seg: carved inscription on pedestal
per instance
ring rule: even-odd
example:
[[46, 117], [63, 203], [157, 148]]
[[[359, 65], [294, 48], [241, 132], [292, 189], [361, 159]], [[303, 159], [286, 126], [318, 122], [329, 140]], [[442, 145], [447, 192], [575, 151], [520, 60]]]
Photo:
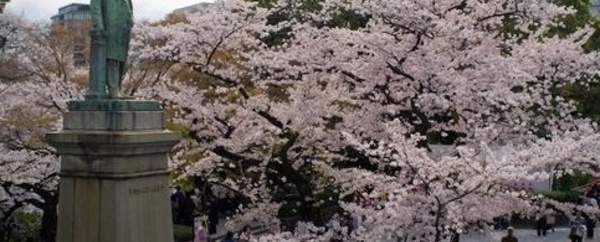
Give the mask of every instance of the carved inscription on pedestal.
[[158, 184], [151, 184], [140, 187], [130, 188], [129, 190], [129, 194], [134, 195], [138, 195], [152, 193], [160, 192], [168, 188], [168, 185], [164, 184], [165, 183], [162, 183]]

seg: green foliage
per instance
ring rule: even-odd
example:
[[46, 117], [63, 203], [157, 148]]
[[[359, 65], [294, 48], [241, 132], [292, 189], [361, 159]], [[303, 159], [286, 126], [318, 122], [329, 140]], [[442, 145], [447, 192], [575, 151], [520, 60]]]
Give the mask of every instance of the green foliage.
[[[278, 217], [283, 218], [300, 218], [316, 223], [314, 224], [322, 225], [328, 220], [332, 214], [331, 209], [337, 209], [339, 200], [339, 189], [331, 180], [326, 177], [315, 175], [314, 180], [305, 184], [300, 184], [296, 181], [295, 184], [287, 183], [283, 183], [276, 187], [273, 193], [273, 199], [282, 204], [278, 212]], [[303, 189], [310, 189], [310, 199], [301, 199]]]
[[586, 85], [578, 83], [574, 83], [565, 86], [562, 91], [562, 96], [568, 99], [577, 101], [577, 111], [582, 115], [590, 118], [594, 121], [599, 122], [600, 120], [600, 84], [596, 83], [593, 83]]
[[[583, 48], [588, 52], [600, 50], [600, 20], [597, 16], [593, 16], [590, 12], [591, 0], [552, 0], [558, 5], [571, 7], [577, 11], [576, 13], [565, 17], [562, 21], [563, 25], [558, 26], [551, 30], [549, 35], [554, 36], [564, 37], [588, 25], [592, 27], [594, 32], [588, 41], [584, 44]], [[576, 83], [567, 85], [562, 89], [561, 96], [577, 102], [577, 111], [582, 115], [591, 118], [596, 122], [600, 121], [600, 85], [598, 85], [598, 77], [588, 77]], [[593, 84], [585, 84], [590, 82]]]
[[559, 35], [559, 37], [563, 37], [574, 32], [578, 29], [583, 27], [594, 19], [589, 10], [591, 5], [590, 0], [553, 0], [551, 1], [560, 6], [564, 6], [572, 8], [578, 11], [574, 14], [569, 15], [563, 18], [562, 21], [563, 25], [555, 27], [550, 34], [553, 35]]
[[576, 191], [545, 191], [540, 193], [542, 195], [549, 198], [559, 202], [572, 203], [577, 203], [580, 195], [582, 194]]
[[39, 234], [39, 231], [41, 227], [41, 217], [42, 215], [38, 212], [29, 212], [22, 210], [17, 212], [14, 216], [15, 222], [19, 227], [20, 229], [24, 234], [31, 235]]
[[28, 242], [32, 241], [35, 242], [40, 241], [39, 236], [42, 224], [42, 214], [38, 212], [33, 211], [29, 211], [23, 208], [21, 208], [13, 213], [12, 218], [8, 220], [12, 222], [13, 227], [14, 225], [13, 231], [10, 238], [7, 242]]
[[174, 242], [186, 242], [193, 241], [194, 237], [193, 227], [175, 224], [173, 228], [174, 235], [175, 239]]
[[577, 13], [566, 16], [562, 21], [563, 24], [558, 26], [551, 30], [549, 34], [552, 36], [557, 35], [560, 37], [564, 37], [588, 25], [592, 27], [594, 32], [591, 37], [583, 47], [587, 51], [596, 51], [600, 49], [600, 20], [598, 17], [591, 14], [590, 9], [591, 4], [589, 0], [553, 0], [557, 5], [570, 7], [576, 10]]
[[[590, 13], [590, 7], [591, 5], [590, 0], [549, 0], [558, 5], [570, 8], [575, 10], [575, 13], [565, 16], [559, 20], [561, 24], [557, 25], [548, 31], [547, 36], [551, 37], [556, 36], [563, 38], [587, 26], [591, 26], [594, 32], [592, 36], [584, 46], [584, 49], [588, 51], [598, 50], [600, 47], [600, 20], [595, 16]], [[507, 15], [504, 19], [504, 23], [500, 32], [504, 38], [516, 38], [518, 39], [527, 37], [527, 33], [515, 28], [518, 22], [517, 16]], [[536, 29], [536, 25], [533, 25], [528, 28], [532, 30]]]
[[195, 188], [194, 185], [193, 181], [191, 178], [187, 178], [178, 174], [175, 172], [171, 172], [169, 175], [171, 181], [173, 182], [173, 186], [178, 186], [180, 187], [182, 191], [191, 191]]
[[[333, 14], [333, 18], [328, 22], [313, 22], [307, 19], [306, 20], [307, 13], [313, 13], [322, 10], [322, 4], [323, 0], [301, 0], [294, 3], [293, 7], [287, 8], [268, 17], [268, 24], [275, 25], [284, 21], [290, 20], [294, 20], [302, 22], [311, 22], [316, 26], [325, 26], [335, 28], [342, 28], [357, 29], [363, 27], [365, 27], [369, 19], [368, 17], [349, 10], [340, 8], [337, 12]], [[291, 29], [287, 28], [272, 33], [263, 39], [265, 43], [272, 46], [282, 44], [291, 37]], [[268, 8], [273, 7], [277, 0], [246, 0], [250, 2], [257, 2], [259, 6]]]
[[553, 190], [570, 192], [571, 191], [575, 188], [587, 184], [592, 178], [592, 176], [588, 174], [584, 173], [580, 171], [576, 171], [571, 174], [566, 174], [559, 176], [561, 177], [556, 178], [553, 184]]
[[335, 14], [332, 20], [328, 24], [328, 26], [333, 27], [346, 28], [355, 30], [360, 28], [365, 27], [369, 19], [368, 17], [359, 14], [355, 12], [344, 9], [340, 9], [337, 14]]

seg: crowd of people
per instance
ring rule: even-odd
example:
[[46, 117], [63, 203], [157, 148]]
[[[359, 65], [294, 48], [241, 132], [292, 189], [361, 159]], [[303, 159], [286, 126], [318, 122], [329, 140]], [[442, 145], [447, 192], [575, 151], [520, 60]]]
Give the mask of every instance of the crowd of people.
[[[579, 211], [574, 211], [570, 218], [569, 224], [570, 230], [568, 237], [572, 242], [582, 242], [584, 237], [590, 240], [594, 238], [594, 232], [596, 224], [596, 220], [595, 216], [591, 216], [583, 212]], [[556, 218], [559, 213], [552, 211], [537, 216], [535, 225], [537, 232], [537, 236], [547, 236], [548, 231], [555, 232]]]
[[[211, 188], [206, 185], [204, 189], [196, 188], [189, 193], [176, 186], [171, 196], [174, 223], [193, 227], [196, 236], [194, 242], [209, 242], [211, 235], [217, 234], [217, 227], [221, 216], [231, 215], [241, 203], [240, 198], [231, 193], [214, 192]], [[585, 237], [589, 240], [594, 238], [594, 231], [596, 224], [596, 216], [592, 216], [580, 211], [575, 211], [572, 215], [569, 224], [571, 228], [568, 239], [573, 242], [581, 242]], [[341, 238], [343, 233], [350, 233], [355, 229], [361, 226], [362, 222], [361, 217], [342, 212], [334, 214], [326, 225], [326, 229], [336, 231], [338, 236], [334, 236], [334, 242], [336, 237]], [[535, 219], [535, 227], [538, 236], [546, 236], [548, 231], [554, 232], [558, 217], [562, 215], [559, 211], [550, 208], [546, 211], [537, 215]], [[586, 205], [598, 208], [598, 199], [600, 199], [600, 186], [594, 185], [580, 197], [579, 205]], [[252, 233], [250, 226], [245, 226], [239, 233], [227, 232], [222, 242], [248, 242]], [[514, 235], [514, 231], [511, 226], [510, 216], [497, 218], [496, 225], [497, 229], [507, 229], [508, 233], [502, 240], [502, 242], [518, 241]], [[346, 228], [343, 232], [338, 228]]]
[[537, 231], [537, 236], [546, 236], [549, 230], [553, 232], [555, 231], [557, 212], [551, 209], [550, 210], [543, 213], [538, 214], [535, 219], [535, 227]]
[[[569, 234], [569, 239], [573, 242], [582, 242], [584, 237], [590, 240], [594, 238], [594, 232], [597, 220], [597, 216], [588, 214], [580, 211], [576, 211], [573, 217], [570, 222], [571, 230]], [[584, 196], [580, 196], [579, 205], [585, 205], [590, 206], [595, 208], [599, 208], [598, 203], [598, 199], [600, 199], [600, 186], [597, 184], [593, 184], [584, 194]]]
[[[594, 233], [597, 221], [597, 216], [593, 214], [588, 214], [584, 212], [577, 210], [570, 216], [569, 226], [570, 228], [568, 239], [573, 242], [581, 242], [585, 238], [591, 241], [594, 237]], [[552, 210], [551, 212], [544, 214], [540, 214], [536, 219], [537, 236], [546, 236], [548, 230], [554, 232], [554, 228], [556, 223], [556, 216], [560, 214]], [[598, 200], [600, 197], [600, 186], [595, 184], [583, 194], [584, 195], [579, 198], [578, 205], [586, 205], [595, 208], [599, 208], [598, 204]]]
[[[227, 232], [221, 242], [251, 242], [252, 232], [251, 226], [247, 225], [240, 231], [236, 234], [230, 231]], [[195, 234], [193, 242], [210, 242], [210, 236], [208, 232], [202, 223], [196, 223], [194, 230], [194, 234]]]
[[334, 231], [334, 236], [330, 242], [341, 242], [343, 237], [343, 233], [350, 234], [355, 230], [362, 226], [363, 219], [360, 215], [352, 214], [346, 211], [341, 211], [336, 213], [335, 213], [327, 223], [325, 227], [329, 231]]
[[[574, 211], [573, 213], [568, 215], [549, 206], [547, 210], [537, 214], [535, 218], [535, 223], [534, 227], [539, 237], [547, 236], [548, 232], [555, 232], [555, 228], [559, 217], [568, 217], [569, 221], [568, 225], [570, 230], [568, 234], [568, 239], [572, 242], [582, 242], [584, 239], [589, 240], [593, 240], [597, 219], [597, 215], [593, 214], [589, 214], [579, 210]], [[600, 187], [597, 183], [587, 189], [582, 196], [579, 196], [578, 205], [584, 205], [596, 208], [600, 208], [598, 202], [600, 198]], [[508, 242], [519, 241], [514, 234], [514, 228], [510, 226], [512, 223], [510, 215], [505, 215], [507, 216], [497, 218], [495, 221], [495, 229], [506, 229], [507, 235], [501, 239], [502, 242]]]
[[[202, 188], [195, 188], [190, 191], [184, 191], [178, 186], [172, 191], [171, 198], [171, 203], [173, 218], [173, 223], [193, 227], [196, 235], [196, 240], [200, 242], [209, 241], [209, 237], [216, 234], [219, 221], [221, 217], [230, 215], [234, 213], [236, 208], [241, 204], [241, 198], [230, 192], [224, 191], [219, 191], [215, 192], [213, 188], [209, 186], [205, 186]], [[233, 235], [227, 234], [225, 242], [229, 242], [233, 241], [238, 242], [244, 242], [243, 236], [238, 240], [226, 240], [230, 237], [233, 239]]]

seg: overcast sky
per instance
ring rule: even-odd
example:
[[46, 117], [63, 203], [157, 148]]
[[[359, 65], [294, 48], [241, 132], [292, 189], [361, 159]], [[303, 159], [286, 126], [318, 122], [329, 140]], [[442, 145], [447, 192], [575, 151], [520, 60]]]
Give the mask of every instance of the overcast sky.
[[[89, 3], [91, 0], [11, 0], [6, 7], [5, 12], [9, 12], [24, 16], [31, 21], [37, 22], [50, 21], [50, 17], [58, 12], [58, 8], [73, 3]], [[134, 7], [134, 15], [136, 20], [149, 19], [154, 20], [162, 18], [165, 14], [169, 13], [175, 9], [202, 2], [209, 2], [212, 0], [132, 0]]]

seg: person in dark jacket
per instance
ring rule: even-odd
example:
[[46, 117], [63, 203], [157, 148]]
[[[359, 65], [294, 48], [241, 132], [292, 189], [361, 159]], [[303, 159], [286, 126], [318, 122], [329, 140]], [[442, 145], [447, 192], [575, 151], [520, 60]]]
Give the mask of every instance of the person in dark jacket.
[[180, 204], [179, 211], [179, 216], [181, 219], [182, 225], [191, 226], [192, 226], [194, 222], [193, 218], [195, 206], [193, 200], [192, 200], [190, 195], [184, 193], [184, 196], [181, 198], [182, 200]]
[[220, 242], [236, 242], [236, 240], [234, 238], [234, 233], [230, 231], [229, 230], [226, 234], [225, 238]]
[[585, 220], [586, 232], [587, 238], [589, 239], [593, 239], [594, 235], [594, 230], [596, 225], [596, 221], [591, 217], [585, 213], [583, 213], [583, 216]]
[[547, 234], [548, 225], [547, 222], [547, 218], [546, 216], [541, 214], [537, 219], [536, 222], [537, 235], [540, 236], [546, 236]]
[[207, 203], [208, 209], [209, 230], [209, 234], [215, 234], [217, 231], [217, 226], [219, 222], [219, 210], [218, 201], [215, 197], [211, 196], [210, 196], [208, 200], [208, 205]]
[[507, 235], [502, 238], [501, 241], [502, 242], [518, 242], [518, 240], [514, 235], [514, 228], [512, 227], [508, 227], [507, 231]]
[[569, 236], [568, 238], [573, 242], [582, 242], [584, 236], [587, 229], [585, 223], [586, 225], [586, 221], [585, 219], [582, 215], [580, 211], [576, 211], [574, 217], [570, 222], [571, 232], [570, 230]]
[[179, 224], [183, 223], [182, 222], [182, 218], [180, 216], [181, 212], [180, 212], [185, 195], [184, 195], [179, 186], [175, 186], [175, 192], [171, 195], [171, 199], [172, 209], [174, 219], [174, 223]]

